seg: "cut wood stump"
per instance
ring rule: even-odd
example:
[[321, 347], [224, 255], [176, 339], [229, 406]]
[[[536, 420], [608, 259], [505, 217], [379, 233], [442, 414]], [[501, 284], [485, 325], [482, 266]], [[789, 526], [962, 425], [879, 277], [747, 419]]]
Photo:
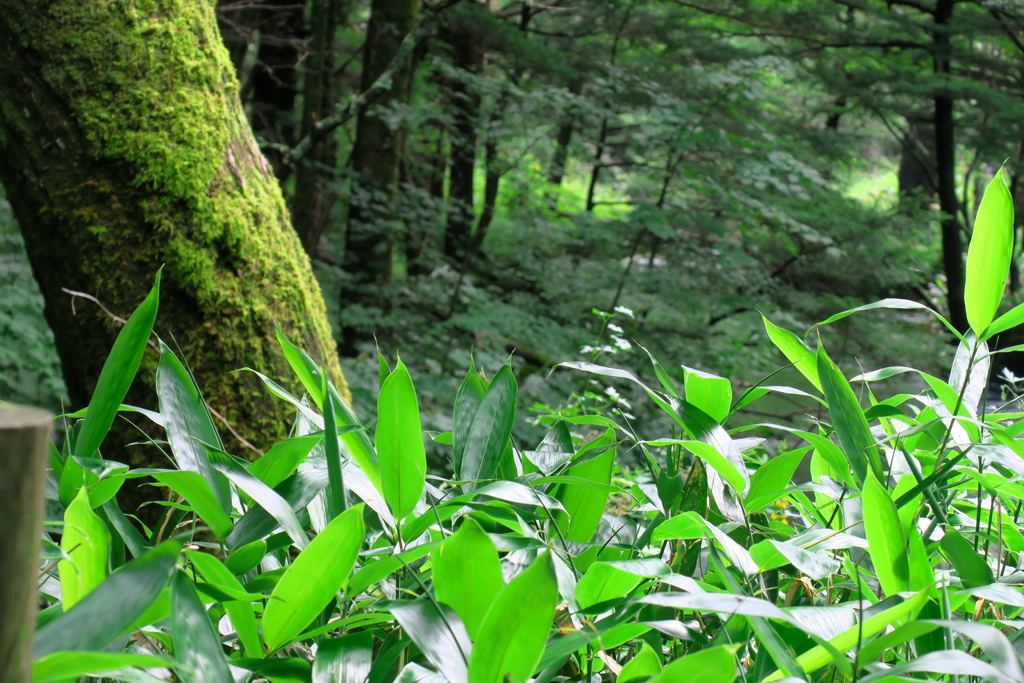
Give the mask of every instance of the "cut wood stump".
[[47, 411], [11, 404], [0, 404], [0, 680], [4, 683], [28, 683], [30, 679], [34, 625], [37, 598], [38, 566], [43, 515], [45, 474], [54, 417]]

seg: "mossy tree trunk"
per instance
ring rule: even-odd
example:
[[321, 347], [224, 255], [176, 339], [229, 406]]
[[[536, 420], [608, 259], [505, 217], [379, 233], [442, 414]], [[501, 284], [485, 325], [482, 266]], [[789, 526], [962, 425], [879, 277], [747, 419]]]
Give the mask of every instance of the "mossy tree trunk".
[[[376, 99], [374, 105], [359, 115], [355, 142], [351, 154], [354, 176], [349, 206], [343, 266], [347, 277], [341, 292], [342, 310], [358, 302], [359, 307], [381, 311], [385, 317], [390, 312], [388, 291], [391, 284], [395, 221], [393, 201], [398, 182], [404, 135], [402, 128], [393, 126], [385, 110], [390, 104], [408, 101], [412, 79], [411, 69], [407, 67], [399, 70], [392, 78], [391, 88]], [[415, 22], [420, 10], [420, 0], [372, 0], [363, 56], [361, 90], [366, 91], [388, 68]], [[386, 325], [376, 324], [363, 313], [358, 321], [353, 316], [342, 314], [342, 353], [355, 356], [359, 342], [387, 337]]]
[[[125, 318], [145, 296], [160, 265], [165, 267], [156, 332], [170, 344], [180, 347], [210, 405], [250, 442], [264, 448], [286, 432], [291, 417], [250, 372], [233, 372], [247, 366], [292, 384], [292, 376], [274, 340], [275, 323], [326, 366], [332, 379], [345, 391], [320, 290], [288, 215], [274, 174], [257, 146], [240, 104], [236, 75], [217, 30], [212, 3], [195, 0], [0, 0], [0, 177], [22, 230], [30, 260], [46, 302], [45, 314], [53, 330], [74, 409], [86, 403], [120, 326], [95, 305], [79, 300], [76, 312], [65, 289], [92, 294], [113, 313]], [[153, 406], [154, 353], [145, 361], [127, 402]], [[136, 460], [130, 452], [107, 451], [106, 455]]]

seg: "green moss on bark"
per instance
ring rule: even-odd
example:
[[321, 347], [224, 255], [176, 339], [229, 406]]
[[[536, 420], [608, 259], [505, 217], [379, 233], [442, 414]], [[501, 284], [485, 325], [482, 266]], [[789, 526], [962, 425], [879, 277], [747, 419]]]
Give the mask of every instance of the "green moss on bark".
[[[64, 288], [93, 294], [113, 312], [124, 317], [142, 300], [159, 265], [167, 264], [157, 333], [181, 347], [209, 403], [249, 440], [264, 447], [285, 433], [289, 416], [248, 373], [232, 372], [246, 365], [283, 379], [292, 378], [274, 339], [275, 323], [326, 365], [333, 380], [346, 395], [321, 294], [307, 258], [291, 225], [277, 182], [259, 150], [240, 106], [235, 75], [219, 36], [211, 3], [188, 0], [0, 0], [0, 175], [21, 226], [33, 267], [47, 303], [47, 316], [56, 337], [71, 397], [76, 404], [86, 401], [119, 326], [91, 305], [79, 303], [76, 316]], [[141, 370], [145, 386], [134, 388], [130, 399], [151, 404], [153, 358]]]

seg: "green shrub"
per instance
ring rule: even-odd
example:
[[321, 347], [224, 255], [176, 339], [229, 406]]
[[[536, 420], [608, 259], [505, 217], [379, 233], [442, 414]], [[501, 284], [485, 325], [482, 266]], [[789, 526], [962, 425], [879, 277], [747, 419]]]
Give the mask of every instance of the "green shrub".
[[[782, 428], [803, 445], [766, 458], [759, 440], [742, 436], [751, 428], [725, 429], [738, 411], [772, 393], [805, 393], [789, 387], [758, 385], [735, 395], [730, 381], [688, 368], [680, 385], [651, 357], [659, 387], [644, 386], [631, 372], [588, 362], [564, 363], [570, 371], [634, 384], [664, 413], [665, 436], [653, 439], [638, 436], [609, 403], [601, 415], [579, 400], [544, 417], [547, 433], [538, 444], [513, 440], [518, 386], [509, 365], [484, 375], [472, 366], [456, 396], [450, 432], [428, 435], [452, 462], [451, 477], [429, 476], [415, 387], [405, 364], [380, 361], [376, 425], [362, 426], [304, 351], [279, 338], [305, 396], [291, 395], [271, 378], [263, 378], [270, 393], [297, 410], [293, 434], [250, 465], [227, 452], [186, 369], [162, 346], [157, 383], [161, 411], [148, 416], [166, 430], [166, 447], [177, 468], [139, 471], [100, 458], [98, 451], [143, 353], [157, 312], [158, 284], [125, 326], [88, 408], [51, 472], [65, 512], [62, 526], [48, 526], [41, 594], [52, 605], [39, 615], [34, 681], [69, 680], [89, 672], [124, 681], [151, 680], [140, 669], [186, 681], [448, 681], [455, 683], [578, 681], [870, 681], [903, 677], [1024, 680], [1018, 645], [1024, 597], [1019, 573], [1024, 541], [1017, 522], [1024, 502], [1024, 454], [1016, 405], [985, 406], [990, 337], [1024, 320], [1020, 307], [996, 319], [1011, 254], [1012, 201], [998, 176], [981, 204], [968, 260], [967, 306], [972, 329], [962, 340], [948, 381], [904, 367], [884, 368], [847, 379], [819, 340], [814, 350], [795, 334], [764, 320], [768, 336], [811, 385], [822, 417], [813, 429]], [[169, 494], [161, 523], [150, 530], [135, 526], [112, 498], [127, 477], [151, 475]], [[928, 390], [878, 398], [887, 377], [917, 372]], [[822, 327], [864, 308], [927, 309], [911, 301], [887, 300], [832, 316]], [[797, 467], [809, 457], [812, 482], [793, 483]], [[618, 465], [628, 452], [642, 468], [627, 471]]]

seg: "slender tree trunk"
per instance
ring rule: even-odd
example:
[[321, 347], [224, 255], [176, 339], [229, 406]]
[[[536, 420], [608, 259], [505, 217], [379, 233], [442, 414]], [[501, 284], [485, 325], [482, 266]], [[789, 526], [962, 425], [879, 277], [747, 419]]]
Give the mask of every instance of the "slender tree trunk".
[[[345, 254], [343, 264], [347, 277], [341, 292], [342, 308], [357, 302], [361, 307], [379, 309], [386, 317], [390, 312], [389, 288], [392, 276], [394, 233], [394, 197], [398, 182], [404, 134], [400, 128], [393, 130], [387, 115], [380, 113], [393, 103], [407, 101], [412, 81], [411, 69], [405, 68], [394, 75], [391, 89], [379, 97], [373, 107], [362, 112], [358, 118], [356, 139], [352, 152], [352, 164], [355, 172], [349, 204]], [[364, 51], [361, 89], [366, 91], [388, 67], [415, 21], [420, 9], [419, 0], [373, 0]], [[387, 329], [366, 320], [358, 321], [342, 314], [342, 354], [355, 355], [361, 342], [388, 337]]]
[[467, 11], [454, 14], [444, 32], [444, 39], [451, 48], [453, 65], [467, 74], [466, 78], [456, 78], [450, 84], [450, 98], [454, 121], [450, 131], [449, 190], [449, 204], [443, 252], [445, 256], [459, 265], [463, 262], [470, 247], [475, 215], [473, 182], [476, 159], [477, 131], [481, 100], [479, 92], [471, 80], [483, 72], [484, 46], [481, 34], [473, 22], [483, 20], [478, 15], [478, 8], [468, 6], [460, 9]]
[[[335, 196], [330, 186], [336, 175], [337, 148], [333, 134], [312, 149], [301, 161], [296, 169], [295, 188], [292, 203], [293, 224], [307, 252], [311, 257], [315, 255], [322, 235], [327, 226]], [[331, 48], [342, 12], [342, 0], [311, 0], [309, 21], [311, 37], [303, 86], [303, 113], [299, 137], [304, 138], [334, 105], [335, 100], [333, 71], [335, 62]]]
[[[956, 185], [954, 102], [948, 86], [940, 86], [934, 97], [934, 113], [937, 185], [941, 211], [944, 215], [941, 225], [944, 270], [947, 278], [948, 303], [950, 310], [950, 323], [963, 333], [968, 327], [964, 298], [965, 280], [961, 228], [957, 218], [958, 204]], [[951, 43], [947, 32], [953, 16], [954, 0], [938, 0], [935, 11], [934, 53], [933, 58], [934, 71], [937, 75], [949, 77], [951, 62]]]
[[[568, 159], [569, 149], [574, 132], [575, 120], [571, 104], [562, 117], [556, 137], [554, 151], [551, 168], [549, 172], [548, 179], [551, 184], [556, 195], [564, 177]], [[581, 76], [572, 80], [567, 91], [574, 97], [581, 95], [584, 80]]]
[[[23, 234], [29, 259], [45, 300], [45, 315], [54, 333], [73, 409], [85, 406], [121, 326], [93, 304], [73, 301], [61, 288], [92, 294], [116, 315], [127, 317], [149, 290], [158, 267], [165, 266], [156, 332], [182, 351], [209, 404], [251, 442], [263, 448], [286, 434], [292, 414], [267, 395], [258, 378], [237, 369], [250, 366], [283, 382], [294, 376], [273, 339], [278, 324], [292, 341], [308, 349], [347, 396], [320, 291], [285, 208], [276, 178], [256, 143], [240, 104], [234, 69], [220, 39], [211, 3], [194, 0], [139, 0], [135, 5], [95, 0], [0, 0], [0, 176]], [[153, 407], [156, 354], [149, 354], [126, 403]], [[130, 450], [104, 453], [134, 465], [164, 464]], [[121, 422], [120, 438], [107, 440], [113, 445], [140, 440], [140, 433]]]
[[264, 150], [280, 179], [287, 177], [291, 169], [281, 161], [281, 150], [274, 146], [292, 147], [297, 142], [295, 121], [299, 113], [294, 111], [298, 90], [298, 68], [308, 36], [304, 19], [304, 3], [293, 0], [252, 0], [250, 8], [235, 0], [220, 0], [218, 10], [218, 18], [223, 38], [237, 71], [241, 72], [247, 56], [255, 42], [255, 62], [243, 87], [242, 94], [254, 133], [272, 144]]

